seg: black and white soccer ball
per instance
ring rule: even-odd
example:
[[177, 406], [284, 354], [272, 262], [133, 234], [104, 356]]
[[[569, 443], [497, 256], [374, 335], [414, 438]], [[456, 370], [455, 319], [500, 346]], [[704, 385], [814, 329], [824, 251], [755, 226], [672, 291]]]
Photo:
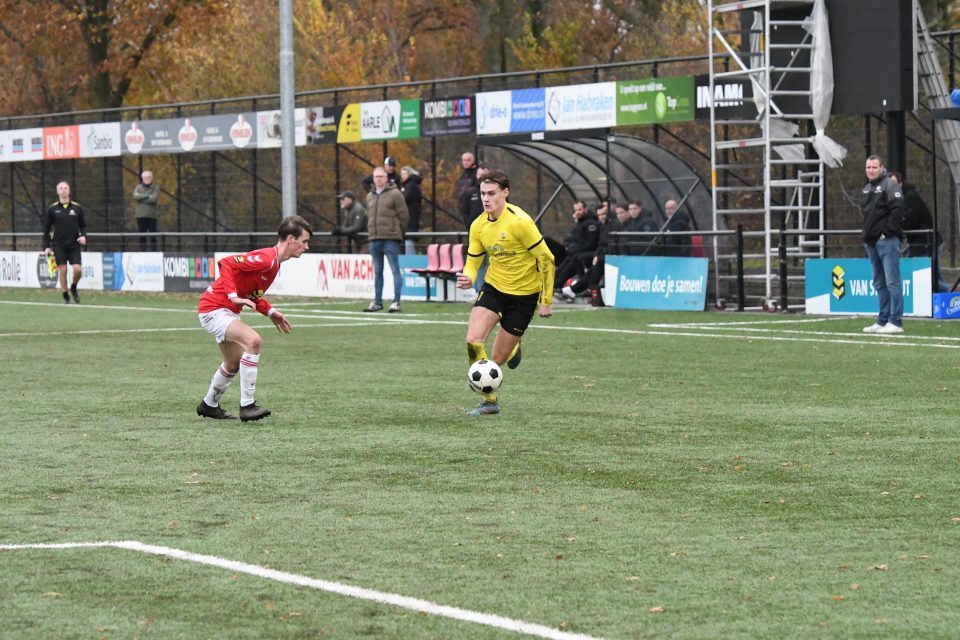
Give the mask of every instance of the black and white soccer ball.
[[494, 362], [490, 360], [483, 359], [475, 362], [469, 367], [467, 377], [470, 387], [475, 391], [479, 393], [490, 393], [497, 390], [500, 386], [502, 382], [502, 372], [499, 366]]

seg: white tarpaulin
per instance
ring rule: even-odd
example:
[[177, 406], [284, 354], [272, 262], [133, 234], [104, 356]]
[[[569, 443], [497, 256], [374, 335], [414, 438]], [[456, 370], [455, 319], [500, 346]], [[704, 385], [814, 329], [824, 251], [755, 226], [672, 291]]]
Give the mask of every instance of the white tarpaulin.
[[813, 45], [811, 56], [811, 74], [810, 79], [811, 103], [816, 133], [812, 144], [823, 162], [832, 169], [841, 166], [847, 152], [845, 148], [827, 136], [825, 131], [830, 119], [833, 97], [834, 83], [832, 63], [832, 50], [829, 33], [827, 13], [825, 7], [824, 0], [815, 0], [813, 11], [804, 28], [812, 35]]

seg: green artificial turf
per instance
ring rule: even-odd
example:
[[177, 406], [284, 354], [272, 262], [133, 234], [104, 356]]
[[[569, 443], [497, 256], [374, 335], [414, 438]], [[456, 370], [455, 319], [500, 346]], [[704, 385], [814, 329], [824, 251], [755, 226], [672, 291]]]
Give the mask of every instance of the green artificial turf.
[[[953, 638], [960, 627], [960, 453], [957, 423], [960, 324], [907, 319], [904, 337], [884, 338], [859, 334], [869, 318], [812, 320], [802, 315], [646, 312], [557, 306], [555, 318], [533, 320], [519, 370], [505, 370], [501, 415], [470, 419], [463, 414], [480, 400], [465, 384], [467, 305], [405, 303], [402, 315], [361, 314], [362, 302], [279, 300], [295, 331], [282, 336], [261, 316], [243, 314], [264, 336], [256, 400], [275, 414], [258, 424], [203, 420], [194, 413], [220, 360], [213, 339], [198, 326], [193, 297], [85, 292], [82, 305], [58, 305], [55, 291], [0, 290], [0, 390], [0, 544], [136, 540], [551, 627], [561, 631], [605, 638]], [[513, 638], [520, 634], [169, 558], [112, 548], [0, 551], [0, 638]], [[240, 389], [235, 381], [222, 405], [235, 412]]]

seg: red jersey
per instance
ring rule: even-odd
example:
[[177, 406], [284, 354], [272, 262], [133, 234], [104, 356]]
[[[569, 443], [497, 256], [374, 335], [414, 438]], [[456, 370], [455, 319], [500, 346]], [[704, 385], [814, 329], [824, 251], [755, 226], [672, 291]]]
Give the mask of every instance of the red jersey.
[[246, 298], [255, 302], [257, 311], [264, 315], [268, 315], [272, 307], [268, 301], [262, 297], [278, 275], [280, 264], [277, 247], [270, 247], [239, 255], [228, 256], [219, 261], [219, 276], [202, 295], [199, 302], [198, 312], [202, 314], [222, 308], [227, 308], [239, 313], [242, 307], [231, 302], [230, 297]]

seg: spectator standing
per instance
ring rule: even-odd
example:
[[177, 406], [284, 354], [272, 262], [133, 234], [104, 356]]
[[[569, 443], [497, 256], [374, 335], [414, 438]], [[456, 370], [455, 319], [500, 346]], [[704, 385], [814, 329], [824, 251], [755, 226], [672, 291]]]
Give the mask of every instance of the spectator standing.
[[[154, 177], [152, 172], [148, 170], [141, 173], [141, 183], [134, 188], [132, 196], [135, 203], [135, 216], [139, 233], [156, 233], [158, 229], [157, 205], [160, 191], [158, 186], [154, 182]], [[141, 235], [139, 240], [140, 250], [146, 252], [148, 236]], [[155, 235], [150, 235], [149, 239], [152, 252], [157, 250], [157, 239]]]
[[357, 201], [353, 191], [347, 190], [337, 195], [341, 210], [341, 224], [334, 227], [331, 231], [332, 235], [346, 237], [348, 241], [348, 251], [353, 252], [359, 249], [366, 241], [362, 234], [367, 231], [368, 219], [366, 210], [362, 204]]
[[[481, 184], [481, 193], [486, 213], [471, 224], [468, 257], [462, 273], [457, 274], [457, 287], [463, 289], [472, 288], [483, 254], [491, 258], [487, 281], [477, 298], [469, 318], [466, 339], [469, 364], [487, 358], [485, 343], [493, 328], [499, 324], [500, 328], [493, 342], [491, 360], [514, 370], [521, 362], [520, 340], [536, 312], [542, 317], [551, 317], [554, 271], [554, 259], [533, 219], [520, 208], [508, 203], [509, 179], [503, 171], [490, 171]], [[471, 416], [491, 415], [501, 413], [497, 395], [493, 392], [486, 395], [478, 407], [467, 413]]]
[[690, 216], [686, 211], [679, 211], [678, 203], [671, 199], [664, 204], [664, 210], [667, 217], [663, 229], [666, 233], [663, 237], [661, 254], [665, 256], [684, 257], [690, 257], [692, 241], [689, 235], [670, 235], [674, 232], [689, 232], [692, 228]]
[[[404, 199], [408, 209], [409, 217], [406, 232], [419, 232], [422, 207], [422, 176], [410, 166], [403, 166], [400, 170], [400, 177]], [[408, 236], [405, 239], [405, 255], [412, 255], [416, 253], [415, 238]]]
[[300, 216], [290, 216], [283, 219], [278, 228], [279, 242], [274, 246], [252, 251], [244, 255], [227, 256], [219, 261], [219, 276], [200, 298], [198, 308], [200, 325], [214, 336], [224, 360], [214, 374], [205, 397], [198, 405], [196, 411], [199, 416], [217, 419], [236, 419], [220, 407], [220, 401], [236, 374], [240, 374], [240, 419], [245, 422], [259, 420], [270, 415], [271, 411], [256, 404], [254, 397], [262, 340], [257, 332], [241, 320], [240, 313], [245, 307], [267, 316], [281, 333], [290, 333], [292, 328], [288, 320], [262, 296], [276, 278], [282, 262], [292, 258], [298, 258], [307, 250], [312, 231], [310, 224]]
[[890, 178], [879, 156], [871, 155], [866, 159], [865, 170], [867, 181], [860, 194], [859, 205], [863, 218], [863, 237], [865, 250], [873, 268], [873, 285], [879, 300], [879, 313], [875, 323], [863, 329], [864, 333], [891, 334], [902, 334], [903, 298], [900, 265], [900, 252], [902, 237], [903, 197], [899, 186]]
[[[933, 257], [932, 248], [930, 244], [929, 233], [910, 233], [910, 231], [925, 229], [933, 229], [933, 218], [927, 205], [912, 184], [905, 182], [899, 172], [889, 172], [890, 177], [901, 187], [903, 197], [904, 215], [903, 230], [908, 241], [907, 252], [907, 257]], [[943, 278], [940, 266], [940, 257], [942, 252], [943, 242], [939, 230], [935, 230], [935, 239], [937, 250], [937, 262], [933, 277], [933, 293], [941, 293], [948, 292], [950, 287]]]
[[388, 182], [387, 172], [382, 168], [378, 168], [373, 171], [374, 190], [367, 194], [369, 251], [372, 258], [374, 269], [374, 301], [363, 311], [370, 312], [377, 312], [383, 309], [384, 257], [388, 260], [393, 275], [394, 289], [393, 299], [388, 310], [391, 313], [399, 312], [402, 287], [402, 278], [399, 265], [399, 252], [409, 213], [403, 195], [396, 185]]
[[[397, 158], [390, 156], [386, 156], [383, 163], [383, 168], [387, 176], [387, 183], [400, 187], [400, 179], [397, 173]], [[363, 189], [366, 194], [373, 190], [374, 186], [373, 173], [366, 176], [362, 181]]]
[[[83, 208], [76, 202], [70, 199], [70, 186], [66, 181], [62, 181], [56, 186], [58, 199], [47, 208], [43, 228], [43, 241], [45, 256], [53, 255], [57, 264], [59, 288], [65, 304], [69, 304], [71, 294], [75, 303], [80, 304], [80, 299], [77, 288], [82, 272], [82, 264], [81, 247], [86, 244], [85, 232], [86, 228]], [[68, 295], [67, 284], [67, 262], [72, 266], [72, 282]]]
[[[457, 190], [458, 210], [468, 231], [473, 221], [479, 213], [473, 214], [477, 205], [471, 206], [471, 196], [476, 188], [476, 196], [479, 201], [478, 165], [474, 154], [468, 151], [461, 154], [461, 164], [463, 171], [457, 183]], [[483, 211], [481, 203], [479, 212]]]

